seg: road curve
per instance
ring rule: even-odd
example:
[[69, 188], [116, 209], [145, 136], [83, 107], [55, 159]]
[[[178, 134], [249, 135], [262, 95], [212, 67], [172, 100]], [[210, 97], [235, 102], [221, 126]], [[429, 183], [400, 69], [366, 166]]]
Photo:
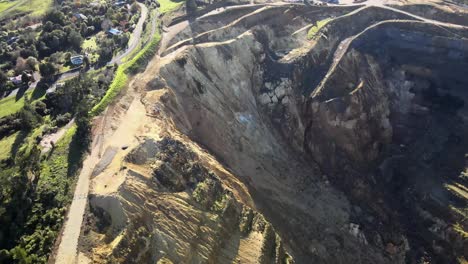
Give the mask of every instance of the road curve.
[[122, 59], [126, 56], [128, 55], [135, 50], [140, 42], [141, 36], [143, 29], [143, 25], [148, 15], [148, 11], [147, 7], [143, 4], [138, 2], [136, 2], [141, 8], [141, 16], [133, 32], [128, 44], [128, 47], [123, 53], [119, 54], [112, 59], [109, 63], [110, 64], [116, 64], [114, 63], [120, 64]]

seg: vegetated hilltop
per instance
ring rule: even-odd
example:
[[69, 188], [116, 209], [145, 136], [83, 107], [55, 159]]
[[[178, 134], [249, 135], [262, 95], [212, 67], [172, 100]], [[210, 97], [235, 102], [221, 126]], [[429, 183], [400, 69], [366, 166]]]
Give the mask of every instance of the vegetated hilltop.
[[131, 87], [140, 93], [146, 116], [137, 122], [134, 143], [107, 149], [106, 162], [101, 163], [93, 175], [90, 205], [80, 242], [80, 251], [96, 263], [292, 263], [464, 263], [468, 257], [467, 216], [467, 106], [468, 30], [465, 26], [466, 13], [451, 21], [449, 13], [411, 12], [413, 8], [357, 5], [347, 6], [324, 6], [277, 3], [216, 9], [188, 22], [175, 19], [165, 30], [159, 52]]

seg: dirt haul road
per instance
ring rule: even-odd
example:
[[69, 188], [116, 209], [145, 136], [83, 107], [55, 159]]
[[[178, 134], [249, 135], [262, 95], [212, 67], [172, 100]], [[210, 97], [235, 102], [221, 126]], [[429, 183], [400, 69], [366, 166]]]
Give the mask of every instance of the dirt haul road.
[[[58, 250], [55, 263], [59, 264], [90, 263], [84, 255], [79, 253], [77, 249], [83, 218], [88, 200], [89, 186], [91, 176], [94, 170], [101, 160], [107, 158], [103, 150], [110, 148], [119, 149], [114, 155], [119, 156], [124, 155], [127, 150], [123, 150], [121, 146], [127, 146], [135, 144], [136, 138], [128, 135], [135, 135], [140, 128], [144, 126], [145, 122], [143, 121], [146, 115], [145, 109], [141, 101], [139, 96], [135, 96], [131, 102], [126, 112], [119, 119], [117, 127], [114, 131], [110, 132], [106, 128], [112, 125], [115, 120], [110, 117], [104, 116], [96, 129], [98, 132], [94, 139], [91, 153], [85, 160], [78, 181], [75, 191], [73, 201], [69, 211], [64, 231], [61, 238], [61, 243]], [[112, 115], [112, 111], [110, 108], [107, 115]], [[108, 134], [99, 132], [101, 129]], [[111, 159], [115, 159], [112, 155]]]
[[[89, 180], [94, 169], [101, 159], [102, 149], [108, 144], [112, 145], [113, 137], [104, 137], [101, 132], [94, 138], [91, 152], [84, 162], [77, 183], [72, 203], [65, 221], [64, 228], [62, 233], [59, 247], [55, 256], [55, 264], [89, 263], [83, 255], [79, 254], [77, 248], [87, 201], [89, 190]], [[145, 5], [139, 4], [142, 8], [142, 15], [136, 29], [128, 49], [123, 55], [128, 54], [133, 51], [140, 41], [142, 25], [147, 16], [148, 10]], [[122, 123], [119, 124], [117, 131], [121, 128], [127, 130], [134, 128], [135, 122], [135, 116], [125, 116]], [[104, 129], [107, 119], [103, 116], [100, 126]], [[114, 141], [119, 147], [126, 141], [119, 140]], [[120, 62], [122, 56], [118, 56], [116, 59]], [[134, 103], [132, 102], [131, 106], [138, 104], [139, 100]]]

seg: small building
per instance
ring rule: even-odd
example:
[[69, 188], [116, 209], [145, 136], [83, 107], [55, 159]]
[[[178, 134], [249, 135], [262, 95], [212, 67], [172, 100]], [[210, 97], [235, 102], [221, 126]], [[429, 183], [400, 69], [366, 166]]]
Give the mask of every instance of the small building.
[[7, 40], [7, 44], [10, 45], [14, 43], [19, 40], [19, 37], [15, 37], [17, 36], [13, 37], [12, 37]]
[[33, 75], [29, 72], [26, 71], [21, 74], [14, 77], [10, 77], [9, 79], [13, 84], [17, 85], [21, 85], [23, 82], [23, 74], [26, 74], [28, 83], [30, 81], [34, 81]]
[[122, 34], [123, 32], [115, 28], [112, 28], [108, 30], [108, 34], [113, 36], [117, 36]]
[[82, 55], [75, 55], [77, 56], [72, 56], [70, 59], [71, 63], [74, 65], [79, 65], [83, 64], [83, 62], [84, 56]]
[[13, 84], [18, 85], [22, 83], [22, 75], [17, 75], [19, 76], [11, 77], [10, 76], [10, 80]]
[[118, 1], [116, 2], [112, 5], [117, 6], [123, 6], [128, 3], [125, 1]]
[[87, 21], [87, 16], [86, 16], [83, 14], [79, 13], [75, 13], [73, 16], [78, 20]]

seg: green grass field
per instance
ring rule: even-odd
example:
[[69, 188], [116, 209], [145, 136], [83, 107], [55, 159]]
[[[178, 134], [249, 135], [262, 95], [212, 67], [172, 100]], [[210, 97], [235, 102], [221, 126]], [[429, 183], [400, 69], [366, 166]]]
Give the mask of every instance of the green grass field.
[[20, 99], [16, 100], [16, 96], [7, 97], [7, 98], [0, 99], [0, 118], [13, 114], [19, 111], [24, 105], [24, 100], [25, 96], [30, 96], [31, 101], [33, 102], [37, 100], [39, 100], [45, 97], [46, 90], [37, 88], [33, 91], [27, 91]]
[[24, 96], [22, 97], [18, 100], [16, 100], [16, 96], [10, 96], [12, 97], [5, 98], [1, 100], [0, 101], [0, 118], [13, 114], [19, 111], [24, 105]]
[[16, 1], [1, 0], [0, 3], [0, 13], [4, 12], [4, 11], [13, 6], [16, 2]]
[[97, 50], [97, 48], [96, 37], [94, 36], [90, 38], [83, 41], [82, 48], [82, 49], [86, 51], [87, 50], [93, 51]]
[[10, 157], [12, 148], [15, 141], [17, 137], [20, 132], [17, 132], [13, 134], [0, 140], [0, 160], [2, 160], [6, 159]]
[[184, 2], [185, 1], [181, 1], [163, 0], [158, 0], [158, 1], [160, 4], [159, 12], [162, 13], [166, 13], [174, 10], [181, 6]]
[[5, 18], [13, 15], [25, 13], [26, 14], [30, 14], [34, 16], [39, 16], [44, 14], [53, 4], [53, 0], [16, 0], [10, 1], [4, 0], [0, 0], [0, 18]]

